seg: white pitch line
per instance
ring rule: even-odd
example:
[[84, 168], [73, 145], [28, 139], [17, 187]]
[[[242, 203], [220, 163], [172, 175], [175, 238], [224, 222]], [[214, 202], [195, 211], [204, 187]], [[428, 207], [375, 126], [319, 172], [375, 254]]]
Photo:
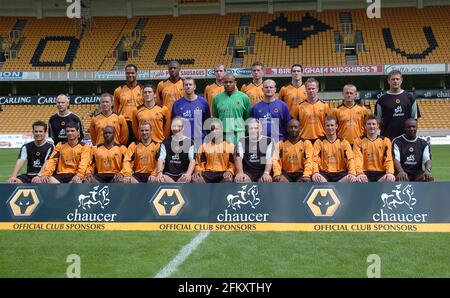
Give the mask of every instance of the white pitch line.
[[188, 244], [182, 248], [178, 254], [161, 270], [155, 275], [155, 278], [164, 278], [169, 277], [172, 273], [178, 269], [178, 268], [198, 246], [202, 243], [204, 239], [208, 237], [210, 231], [202, 231]]

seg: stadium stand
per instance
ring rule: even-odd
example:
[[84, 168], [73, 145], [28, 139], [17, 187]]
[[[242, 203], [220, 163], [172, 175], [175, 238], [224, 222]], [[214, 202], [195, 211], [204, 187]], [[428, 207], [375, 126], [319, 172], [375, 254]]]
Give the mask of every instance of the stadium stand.
[[[18, 49], [18, 58], [7, 60], [1, 71], [19, 70], [115, 70], [122, 60], [139, 65], [142, 69], [164, 69], [170, 60], [176, 59], [192, 68], [205, 68], [220, 63], [230, 66], [249, 67], [256, 60], [275, 67], [287, 67], [300, 61], [310, 66], [358, 64], [362, 65], [414, 63], [446, 63], [448, 59], [450, 48], [448, 15], [450, 15], [450, 6], [434, 6], [418, 10], [414, 8], [385, 8], [381, 19], [368, 19], [365, 10], [358, 9], [340, 10], [326, 10], [320, 13], [299, 11], [272, 14], [256, 13], [219, 15], [183, 16], [175, 18], [164, 16], [134, 17], [130, 19], [123, 17], [93, 17], [90, 28], [81, 28], [79, 23], [71, 19], [54, 17], [39, 20], [35, 18], [1, 18], [0, 30], [2, 38], [17, 25], [25, 41]], [[79, 41], [79, 48], [73, 47], [66, 65], [33, 65], [32, 58], [40, 56], [40, 62], [57, 61], [67, 48], [67, 41], [55, 38], [49, 40], [49, 36], [68, 36]], [[358, 46], [352, 56], [345, 50], [348, 45]], [[45, 41], [47, 45], [43, 53], [38, 53], [42, 49], [39, 45]], [[242, 55], [237, 58], [236, 53], [241, 50]], [[128, 52], [124, 57], [120, 52]]]
[[[0, 134], [29, 134], [33, 122], [40, 119], [47, 122], [51, 115], [57, 112], [54, 105], [2, 105], [1, 119], [0, 124]], [[79, 105], [71, 105], [70, 110], [78, 115], [81, 119], [86, 132], [88, 132], [93, 112], [98, 108], [98, 105], [83, 104]]]

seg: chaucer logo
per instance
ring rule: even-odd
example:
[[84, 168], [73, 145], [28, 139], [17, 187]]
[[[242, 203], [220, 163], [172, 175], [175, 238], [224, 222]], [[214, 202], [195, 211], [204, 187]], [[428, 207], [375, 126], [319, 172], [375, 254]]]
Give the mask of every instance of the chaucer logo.
[[161, 216], [176, 216], [180, 211], [185, 204], [185, 200], [179, 188], [167, 188], [161, 187], [158, 191], [154, 196], [151, 201], [152, 204], [156, 210], [157, 214]]
[[13, 216], [18, 217], [28, 217], [32, 215], [38, 206], [40, 202], [37, 190], [36, 188], [17, 188], [14, 192], [10, 197], [7, 203]]
[[414, 190], [412, 184], [402, 185], [404, 184], [398, 184], [388, 191], [381, 193], [380, 197], [382, 205], [378, 212], [374, 213], [372, 216], [373, 221], [378, 222], [396, 222], [419, 223], [427, 223], [428, 213], [419, 213], [416, 209], [423, 211], [423, 208], [417, 208], [418, 197]]
[[313, 187], [308, 194], [304, 201], [306, 205], [308, 210], [311, 212], [314, 217], [333, 217], [338, 209], [341, 203], [333, 188], [327, 188]]

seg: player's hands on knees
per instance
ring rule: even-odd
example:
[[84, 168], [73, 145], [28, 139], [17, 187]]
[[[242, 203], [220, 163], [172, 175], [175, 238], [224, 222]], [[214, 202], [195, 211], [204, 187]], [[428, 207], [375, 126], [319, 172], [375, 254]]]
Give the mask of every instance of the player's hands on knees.
[[[243, 173], [238, 173], [235, 178], [235, 182], [240, 183], [244, 181], [245, 179], [245, 174]], [[224, 176], [225, 178], [225, 175]]]
[[164, 176], [162, 172], [158, 173], [158, 174], [155, 179], [156, 181], [154, 182], [158, 182], [162, 183], [166, 181], [164, 181]]
[[356, 176], [351, 174], [348, 174], [347, 176], [348, 182], [353, 183], [357, 182], [358, 180]]
[[158, 182], [158, 180], [157, 176], [154, 176], [150, 175], [148, 179], [148, 183], [154, 183]]
[[395, 176], [392, 174], [388, 173], [387, 175], [386, 173], [386, 181], [389, 182], [394, 182], [395, 180]]
[[259, 180], [261, 181], [259, 182], [272, 182], [272, 178], [268, 173], [264, 173]]
[[93, 174], [88, 174], [87, 176], [86, 174], [85, 180], [86, 182], [91, 183], [95, 183], [95, 182]]
[[14, 176], [13, 176], [11, 176], [7, 181], [7, 183], [18, 183], [16, 182], [20, 180], [16, 177]]
[[313, 174], [312, 178], [313, 182], [314, 182], [318, 183], [322, 181], [323, 177], [321, 174], [317, 173]]
[[277, 175], [279, 176], [274, 176], [273, 179], [274, 182], [280, 182], [281, 178], [281, 175]]
[[76, 183], [77, 184], [82, 183], [82, 180], [79, 176], [75, 175], [71, 180], [72, 183]]
[[311, 177], [309, 176], [302, 176], [300, 179], [301, 182], [311, 182]]
[[223, 178], [224, 182], [233, 182], [233, 175], [229, 172], [227, 171], [223, 174]]
[[116, 173], [113, 178], [113, 182], [116, 183], [123, 183], [124, 176], [122, 176], [124, 175], [120, 173]]
[[41, 180], [42, 177], [38, 176], [34, 177], [33, 177], [31, 181], [33, 183], [42, 183]]
[[201, 177], [201, 172], [195, 172], [192, 176], [192, 180], [199, 180]]
[[182, 174], [178, 181], [178, 182], [185, 183], [190, 183], [192, 178], [192, 175], [190, 175], [186, 173], [184, 174]]
[[402, 171], [403, 172], [399, 172], [397, 176], [397, 180], [400, 181], [409, 181], [409, 178], [406, 172]]
[[357, 177], [357, 181], [363, 183], [368, 182], [368, 177], [364, 174], [359, 175]]
[[132, 180], [130, 175], [128, 178], [128, 176], [123, 178], [123, 183], [125, 183], [130, 184]]
[[425, 181], [434, 181], [434, 179], [430, 172], [425, 171], [423, 176]]

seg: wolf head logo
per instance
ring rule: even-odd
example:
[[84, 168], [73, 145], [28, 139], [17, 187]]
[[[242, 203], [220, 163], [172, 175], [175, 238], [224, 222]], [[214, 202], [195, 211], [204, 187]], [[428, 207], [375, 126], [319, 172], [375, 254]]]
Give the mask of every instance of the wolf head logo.
[[34, 204], [35, 204], [35, 202], [30, 192], [26, 194], [22, 193], [18, 199], [16, 200], [14, 204], [18, 206], [20, 209], [20, 213], [24, 215], [28, 208]]
[[329, 208], [335, 204], [335, 203], [328, 191], [325, 196], [320, 195], [320, 194], [314, 199], [313, 204], [317, 206], [320, 210], [323, 216], [327, 214], [328, 207]]
[[163, 206], [166, 214], [170, 214], [174, 206], [181, 204], [178, 198], [175, 194], [172, 194], [170, 197], [167, 193], [159, 200], [159, 204]]
[[312, 16], [307, 12], [306, 15], [299, 21], [288, 21], [288, 18], [282, 14], [277, 18], [266, 24], [257, 30], [258, 31], [277, 37], [285, 41], [288, 46], [292, 48], [297, 48], [307, 39], [312, 35], [321, 33], [333, 28], [327, 24], [320, 21]]

